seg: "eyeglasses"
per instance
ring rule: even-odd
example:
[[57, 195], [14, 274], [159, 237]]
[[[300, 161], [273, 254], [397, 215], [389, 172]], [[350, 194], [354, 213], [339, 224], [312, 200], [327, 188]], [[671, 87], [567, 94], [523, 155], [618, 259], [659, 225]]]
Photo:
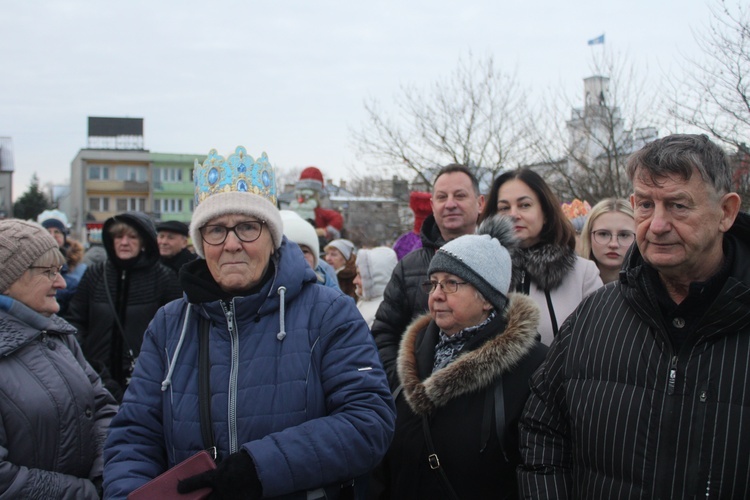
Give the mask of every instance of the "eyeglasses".
[[460, 285], [468, 284], [465, 282], [460, 282], [453, 279], [446, 279], [442, 281], [438, 281], [432, 280], [421, 283], [421, 287], [424, 292], [428, 294], [432, 294], [436, 289], [439, 286], [444, 293], [449, 294], [454, 293], [458, 291]]
[[207, 225], [200, 228], [199, 230], [204, 241], [211, 245], [220, 245], [224, 243], [229, 232], [232, 231], [240, 241], [248, 243], [257, 240], [261, 234], [264, 221], [247, 221], [239, 223], [234, 226], [230, 227], [219, 225]]
[[[592, 231], [593, 238], [598, 244], [605, 245], [610, 243], [615, 235], [611, 232], [606, 230], [598, 230], [596, 231]], [[624, 246], [629, 246], [633, 241], [635, 233], [630, 231], [621, 231], [616, 234], [618, 244]]]
[[44, 270], [40, 273], [47, 276], [50, 281], [54, 281], [61, 272], [63, 266], [30, 266], [29, 269], [39, 269]]

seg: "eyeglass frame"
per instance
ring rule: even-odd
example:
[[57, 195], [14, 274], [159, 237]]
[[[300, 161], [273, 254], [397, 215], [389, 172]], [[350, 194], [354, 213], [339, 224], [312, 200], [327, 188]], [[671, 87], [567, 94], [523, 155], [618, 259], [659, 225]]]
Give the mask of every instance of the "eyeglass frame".
[[[448, 278], [441, 281], [436, 281], [430, 280], [420, 283], [420, 286], [423, 291], [429, 295], [430, 295], [437, 289], [438, 285], [443, 293], [448, 294], [456, 293], [461, 285], [465, 285], [469, 282], [460, 282], [451, 278]], [[453, 283], [456, 288], [453, 290], [449, 291], [446, 286], [447, 283]], [[427, 288], [429, 285], [429, 291]]]
[[[631, 231], [619, 231], [616, 233], [606, 230], [602, 229], [600, 230], [591, 231], [592, 239], [601, 245], [607, 245], [611, 242], [613, 237], [616, 238], [618, 245], [623, 246], [629, 246], [632, 242], [625, 244], [622, 243], [621, 240], [623, 233], [627, 233], [629, 238], [634, 240], [635, 236], [635, 232]], [[609, 233], [609, 238], [604, 242], [601, 241], [597, 235], [597, 233]]]
[[[266, 221], [242, 221], [230, 227], [217, 224], [207, 224], [198, 229], [204, 242], [213, 246], [218, 246], [225, 243], [229, 233], [233, 232], [239, 241], [246, 243], [250, 243], [259, 239], [262, 233], [263, 226], [266, 224]], [[258, 235], [251, 240], [245, 240], [238, 234], [236, 228], [244, 224], [258, 224], [259, 226]], [[204, 230], [210, 227], [220, 227], [224, 229], [224, 237], [219, 243], [212, 243], [205, 239]]]
[[[51, 265], [49, 266], [29, 266], [28, 269], [43, 269], [44, 271], [39, 275], [43, 274], [46, 275], [48, 279], [52, 282], [54, 282], [59, 274], [61, 277], [61, 272], [64, 266], [65, 265], [55, 266]], [[56, 267], [58, 271], [50, 271]]]

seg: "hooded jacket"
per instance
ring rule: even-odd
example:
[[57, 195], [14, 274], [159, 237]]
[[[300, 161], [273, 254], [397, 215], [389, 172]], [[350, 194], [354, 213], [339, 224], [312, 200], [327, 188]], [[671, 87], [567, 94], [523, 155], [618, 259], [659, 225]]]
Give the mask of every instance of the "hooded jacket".
[[520, 463], [517, 432], [518, 419], [529, 392], [528, 381], [548, 349], [538, 341], [536, 328], [539, 321], [539, 309], [529, 297], [511, 293], [508, 307], [470, 340], [456, 359], [444, 368], [433, 372], [435, 347], [439, 340], [439, 329], [427, 314], [415, 320], [404, 335], [398, 358], [398, 370], [403, 389], [397, 396], [397, 422], [394, 440], [383, 465], [388, 499], [448, 498], [438, 471], [431, 469], [428, 459], [429, 454], [422, 427], [422, 417], [427, 415], [435, 454], [459, 498], [517, 498], [516, 466]]
[[[132, 357], [137, 358], [145, 330], [158, 308], [181, 295], [181, 290], [176, 275], [159, 262], [160, 258], [154, 225], [145, 214], [138, 212], [127, 212], [108, 219], [105, 223], [102, 232], [103, 243], [107, 253], [107, 260], [90, 266], [85, 273], [71, 302], [67, 319], [76, 328], [85, 354], [90, 363], [103, 374], [107, 386], [120, 401], [130, 375]], [[137, 231], [143, 241], [144, 249], [140, 256], [129, 261], [122, 261], [115, 254], [113, 239], [108, 229], [117, 222], [124, 222]]]
[[420, 285], [428, 278], [427, 273], [430, 262], [436, 251], [445, 243], [433, 215], [429, 215], [424, 221], [421, 230], [422, 248], [411, 252], [398, 262], [383, 293], [383, 300], [378, 309], [372, 327], [372, 332], [392, 388], [393, 390], [399, 385], [396, 366], [397, 353], [403, 333], [414, 318], [421, 315], [428, 310], [428, 294], [423, 292]]
[[383, 292], [390, 278], [397, 261], [396, 253], [388, 247], [377, 247], [372, 249], [361, 249], [357, 255], [356, 266], [360, 276], [362, 294], [357, 303], [357, 307], [370, 328], [371, 327], [377, 310], [383, 299]]
[[334, 290], [316, 284], [317, 278], [298, 248], [284, 237], [280, 248], [272, 256], [264, 283], [246, 296], [227, 297], [212, 279], [205, 260], [197, 260], [183, 267], [180, 277], [187, 294], [159, 311], [146, 332], [140, 356], [121, 409], [112, 424], [105, 450], [105, 492], [108, 498], [125, 498], [127, 494], [203, 448], [198, 403], [198, 336], [200, 317], [209, 322], [211, 425], [221, 459], [242, 449], [252, 457], [265, 497], [306, 498], [307, 491], [326, 487], [330, 498], [336, 498], [341, 483], [366, 473], [380, 461], [391, 441], [395, 417], [392, 400], [373, 340], [353, 301]]
[[528, 294], [541, 309], [539, 332], [545, 345], [550, 345], [557, 330], [575, 309], [583, 298], [599, 288], [603, 285], [595, 262], [577, 256], [572, 248], [546, 243], [541, 243], [526, 249], [518, 249], [513, 254], [513, 270], [511, 290]]
[[724, 238], [724, 254], [733, 256], [728, 277], [719, 294], [696, 324], [677, 352], [673, 349], [646, 265], [636, 245], [631, 248], [619, 281], [608, 284], [584, 300], [562, 328], [545, 361], [536, 374], [521, 425], [521, 439], [524, 462], [519, 478], [525, 498], [619, 498], [623, 499], [720, 498], [750, 498], [750, 455], [746, 452], [750, 437], [748, 414], [750, 403], [750, 327], [750, 216], [741, 212]]
[[58, 316], [45, 317], [21, 303], [6, 296], [0, 297], [0, 425], [0, 498], [93, 499], [99, 498], [92, 479], [101, 478], [103, 468], [102, 451], [108, 426], [117, 409], [114, 399], [104, 388], [99, 377], [86, 361], [74, 336], [75, 330]]

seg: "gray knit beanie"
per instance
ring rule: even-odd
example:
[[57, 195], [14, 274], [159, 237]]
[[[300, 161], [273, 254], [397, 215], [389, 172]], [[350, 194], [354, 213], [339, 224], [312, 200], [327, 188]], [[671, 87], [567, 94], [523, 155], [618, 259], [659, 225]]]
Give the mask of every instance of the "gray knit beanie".
[[324, 249], [325, 251], [330, 247], [335, 248], [341, 252], [346, 261], [350, 261], [353, 255], [356, 255], [356, 247], [353, 242], [347, 239], [335, 239], [327, 244]]
[[58, 248], [57, 242], [44, 227], [37, 223], [18, 219], [5, 219], [0, 222], [0, 262], [2, 262], [2, 271], [0, 271], [0, 293], [6, 292], [11, 285], [18, 280], [29, 267], [42, 255], [49, 250]]
[[511, 251], [516, 247], [517, 241], [514, 234], [512, 221], [508, 216], [496, 215], [482, 222], [478, 229], [478, 234], [461, 236], [443, 245], [436, 253], [429, 266], [428, 275], [438, 272], [445, 272], [453, 274], [473, 285], [497, 311], [502, 311], [507, 303], [507, 296], [510, 286], [512, 271]]

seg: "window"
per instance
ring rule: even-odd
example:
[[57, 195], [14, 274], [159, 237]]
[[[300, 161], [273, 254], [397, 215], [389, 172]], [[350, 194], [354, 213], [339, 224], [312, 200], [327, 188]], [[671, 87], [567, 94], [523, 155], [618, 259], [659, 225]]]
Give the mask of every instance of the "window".
[[159, 170], [159, 179], [163, 182], [167, 183], [174, 182], [182, 182], [183, 172], [182, 168], [163, 168]]
[[101, 165], [90, 165], [88, 168], [88, 180], [109, 180], [109, 167]]
[[117, 166], [115, 174], [118, 181], [126, 181], [147, 182], [147, 167], [141, 166]]
[[161, 199], [159, 200], [154, 200], [154, 206], [155, 212], [164, 213], [179, 213], [183, 211], [183, 199]]
[[144, 212], [145, 210], [146, 202], [145, 198], [117, 198], [116, 203], [118, 212], [131, 211], [139, 211]]
[[109, 211], [109, 198], [103, 197], [90, 197], [89, 200], [89, 211], [100, 211], [105, 212]]

